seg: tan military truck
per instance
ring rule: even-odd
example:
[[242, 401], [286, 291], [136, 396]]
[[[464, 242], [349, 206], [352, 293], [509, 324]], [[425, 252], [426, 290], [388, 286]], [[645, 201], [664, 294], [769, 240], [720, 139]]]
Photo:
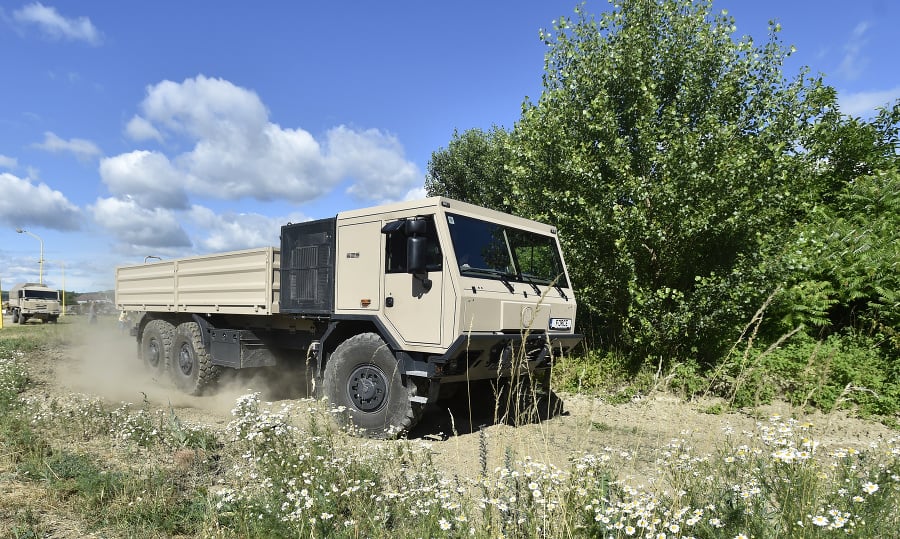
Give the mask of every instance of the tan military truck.
[[42, 283], [19, 283], [10, 290], [9, 297], [9, 308], [12, 312], [13, 323], [25, 324], [30, 319], [40, 319], [46, 322], [56, 323], [61, 312], [59, 291], [51, 289]]
[[446, 198], [433, 198], [338, 213], [336, 217], [282, 226], [280, 248], [270, 247], [119, 267], [116, 271], [116, 303], [119, 309], [131, 312], [141, 358], [151, 370], [167, 371], [176, 385], [189, 394], [200, 394], [214, 384], [221, 370], [304, 364], [317, 393], [348, 412], [349, 418], [368, 436], [381, 436], [405, 432], [419, 420], [426, 405], [482, 381], [506, 381], [512, 378], [548, 383], [552, 360], [576, 346], [582, 337], [574, 333], [576, 302], [554, 227]]

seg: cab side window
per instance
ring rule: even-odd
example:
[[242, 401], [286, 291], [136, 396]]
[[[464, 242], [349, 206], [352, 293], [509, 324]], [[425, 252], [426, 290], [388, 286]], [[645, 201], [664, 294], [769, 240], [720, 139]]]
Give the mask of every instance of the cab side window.
[[[407, 273], [407, 238], [402, 226], [397, 229], [386, 234], [385, 273]], [[427, 267], [428, 271], [441, 271], [443, 258], [442, 252], [434, 223], [434, 216], [426, 216], [425, 235], [428, 247]]]

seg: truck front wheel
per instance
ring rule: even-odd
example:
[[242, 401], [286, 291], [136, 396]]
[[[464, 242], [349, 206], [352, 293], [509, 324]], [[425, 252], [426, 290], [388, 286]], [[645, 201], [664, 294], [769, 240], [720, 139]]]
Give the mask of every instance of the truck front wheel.
[[221, 368], [212, 364], [212, 359], [208, 351], [203, 345], [201, 329], [196, 322], [186, 322], [181, 324], [176, 328], [172, 344], [172, 353], [169, 364], [169, 371], [176, 386], [187, 394], [200, 395], [218, 379]]
[[[349, 414], [352, 423], [368, 436], [378, 438], [392, 437], [405, 433], [416, 423], [421, 414], [419, 409], [421, 405], [410, 401], [411, 389], [404, 385], [398, 362], [381, 337], [373, 333], [364, 333], [352, 337], [340, 344], [330, 356], [325, 366], [322, 391], [332, 405], [344, 408]], [[415, 384], [409, 383], [413, 389]]]
[[14, 324], [19, 322], [19, 313], [17, 310], [13, 310], [12, 315], [12, 321]]
[[163, 320], [151, 320], [144, 328], [141, 340], [141, 358], [146, 367], [154, 374], [162, 373], [165, 369], [168, 360], [171, 356], [172, 343], [175, 331], [175, 327], [170, 323]]

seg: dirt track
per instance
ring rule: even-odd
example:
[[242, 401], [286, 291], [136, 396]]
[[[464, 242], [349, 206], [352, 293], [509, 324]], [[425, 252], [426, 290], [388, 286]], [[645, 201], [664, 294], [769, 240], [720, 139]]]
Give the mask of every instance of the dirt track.
[[[750, 413], [707, 414], [702, 411], [714, 403], [686, 403], [667, 394], [654, 394], [624, 405], [608, 405], [601, 399], [564, 394], [565, 414], [544, 422], [516, 428], [492, 423], [492, 409], [471, 415], [464, 409], [449, 410], [445, 407], [433, 407], [409, 438], [430, 440], [440, 468], [449, 473], [472, 476], [478, 473], [481, 435], [486, 439], [490, 469], [500, 464], [510, 449], [518, 460], [527, 456], [564, 467], [570, 456], [607, 447], [631, 453], [631, 457], [620, 470], [620, 477], [640, 482], [652, 474], [659, 454], [673, 439], [684, 440], [699, 453], [713, 452], [724, 439], [723, 429], [730, 426], [735, 432], [753, 431], [757, 420], [775, 413], [815, 424], [814, 437], [824, 445], [863, 446], [875, 440], [896, 434], [880, 424], [851, 418], [842, 413], [802, 415], [786, 406], [772, 406]], [[102, 397], [112, 403], [148, 401], [162, 409], [172, 408], [182, 420], [221, 429], [231, 420], [230, 410], [238, 396], [253, 391], [261, 391], [264, 399], [273, 400], [303, 398], [303, 394], [282, 377], [240, 375], [226, 377], [216, 396], [192, 397], [179, 393], [164, 381], [151, 379], [137, 358], [134, 340], [118, 331], [112, 319], [93, 325], [72, 321], [66, 324], [78, 324], [71, 345], [48, 349], [26, 356], [29, 372], [38, 384], [29, 393], [57, 396], [79, 393]], [[281, 387], [274, 387], [272, 380], [281, 381]]]

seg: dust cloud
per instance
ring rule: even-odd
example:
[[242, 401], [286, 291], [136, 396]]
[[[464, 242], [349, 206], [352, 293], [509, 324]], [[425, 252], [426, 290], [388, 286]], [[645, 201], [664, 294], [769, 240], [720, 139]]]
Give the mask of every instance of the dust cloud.
[[75, 322], [66, 360], [55, 366], [57, 382], [69, 391], [98, 396], [110, 401], [140, 404], [145, 400], [157, 406], [164, 407], [196, 409], [212, 413], [221, 420], [228, 420], [237, 398], [250, 392], [259, 392], [264, 400], [298, 399], [307, 397], [302, 369], [283, 367], [267, 369], [224, 370], [213, 390], [202, 396], [186, 395], [173, 385], [166, 374], [153, 373], [140, 361], [136, 339], [118, 328], [115, 320], [101, 319], [96, 325], [81, 321]]

